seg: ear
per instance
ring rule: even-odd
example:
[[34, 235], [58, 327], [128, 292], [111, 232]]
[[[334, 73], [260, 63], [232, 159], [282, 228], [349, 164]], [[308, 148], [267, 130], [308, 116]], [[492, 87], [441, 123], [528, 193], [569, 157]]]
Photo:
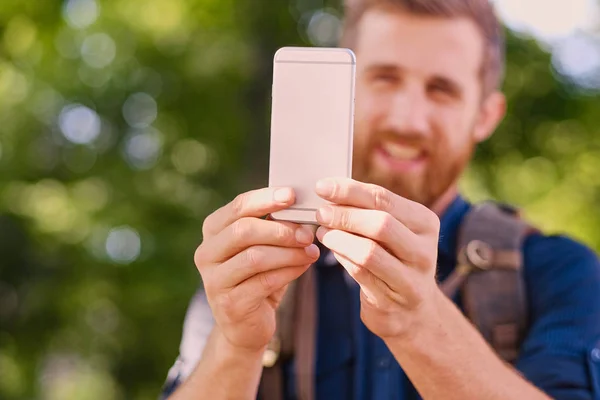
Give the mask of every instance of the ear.
[[496, 91], [487, 96], [480, 108], [478, 118], [473, 131], [474, 139], [477, 143], [487, 140], [494, 132], [506, 114], [506, 98], [503, 93]]

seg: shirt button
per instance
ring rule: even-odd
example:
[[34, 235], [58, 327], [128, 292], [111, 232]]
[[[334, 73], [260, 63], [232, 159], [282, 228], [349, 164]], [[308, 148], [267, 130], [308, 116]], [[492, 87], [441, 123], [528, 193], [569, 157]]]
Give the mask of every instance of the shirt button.
[[591, 352], [591, 357], [592, 361], [600, 363], [600, 348], [594, 348]]

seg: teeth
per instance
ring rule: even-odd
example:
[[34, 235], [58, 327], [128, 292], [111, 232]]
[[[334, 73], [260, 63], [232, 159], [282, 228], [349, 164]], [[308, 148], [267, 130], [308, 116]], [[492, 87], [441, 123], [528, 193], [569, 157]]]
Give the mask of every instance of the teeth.
[[404, 160], [413, 160], [419, 157], [421, 153], [420, 149], [412, 147], [403, 146], [395, 143], [384, 143], [383, 146], [384, 150], [393, 157], [397, 159]]

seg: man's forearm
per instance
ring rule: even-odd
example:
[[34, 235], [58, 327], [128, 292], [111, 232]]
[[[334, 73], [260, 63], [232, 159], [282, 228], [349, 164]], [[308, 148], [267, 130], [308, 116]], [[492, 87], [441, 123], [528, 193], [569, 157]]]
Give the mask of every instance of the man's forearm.
[[550, 400], [544, 393], [521, 377], [518, 373], [500, 359], [455, 305], [442, 294], [436, 300], [435, 315], [430, 318], [431, 323], [419, 328], [410, 339], [389, 340], [387, 344], [394, 356], [424, 399], [458, 399], [462, 400], [479, 399], [491, 400], [500, 399], [504, 400], [513, 399]]
[[203, 355], [197, 367], [191, 375], [169, 400], [210, 400], [241, 399], [255, 400], [262, 371], [262, 351], [241, 351], [233, 348], [215, 327], [208, 340]]

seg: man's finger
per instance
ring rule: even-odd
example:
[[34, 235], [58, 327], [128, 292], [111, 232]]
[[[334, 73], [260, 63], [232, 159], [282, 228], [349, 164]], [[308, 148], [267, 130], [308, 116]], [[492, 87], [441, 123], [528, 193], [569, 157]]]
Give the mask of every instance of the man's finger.
[[314, 243], [304, 248], [287, 248], [281, 247], [260, 245], [251, 247], [237, 254], [229, 260], [222, 264], [215, 266], [211, 273], [215, 274], [211, 280], [212, 285], [221, 289], [232, 288], [253, 277], [269, 271], [281, 269], [286, 267], [310, 264], [314, 263], [319, 257], [319, 249]]
[[328, 178], [317, 182], [316, 191], [319, 196], [334, 203], [366, 209], [383, 211], [388, 213], [405, 225], [412, 231], [416, 233], [427, 232], [438, 229], [439, 220], [433, 212], [421, 204], [399, 196], [384, 188], [376, 185], [361, 182], [348, 178]]
[[[366, 294], [370, 293], [375, 294], [381, 291], [386, 296], [400, 302], [410, 302], [414, 300], [414, 292], [407, 277], [412, 272], [397, 259], [386, 251], [378, 244], [372, 240], [339, 230], [331, 230], [321, 227], [317, 232], [317, 238], [336, 255], [342, 256], [338, 260], [358, 283], [367, 290]], [[347, 265], [342, 263], [342, 257]]]
[[305, 247], [314, 242], [314, 235], [311, 229], [289, 222], [265, 220], [256, 218], [244, 217], [232, 223], [222, 231], [204, 241], [197, 251], [195, 259], [197, 265], [208, 263], [218, 263], [223, 262], [251, 246], [256, 245], [264, 245], [288, 247]]
[[385, 309], [391, 303], [391, 299], [385, 297], [385, 292], [387, 290], [381, 288], [384, 284], [368, 270], [359, 266], [346, 257], [345, 257], [338, 253], [332, 252], [335, 257], [340, 264], [357, 283], [369, 303], [378, 308]]
[[235, 221], [244, 217], [253, 217], [260, 218], [272, 213], [286, 208], [293, 204], [295, 200], [295, 196], [294, 191], [290, 188], [263, 188], [243, 193], [239, 195], [232, 201], [215, 211], [205, 219], [203, 226], [203, 237], [205, 238], [216, 234]]
[[329, 229], [347, 231], [374, 240], [406, 264], [419, 266], [428, 264], [431, 252], [435, 253], [435, 249], [430, 249], [423, 246], [424, 240], [388, 213], [380, 210], [371, 210], [339, 205], [327, 205], [318, 210], [317, 219], [321, 225]]
[[250, 310], [254, 308], [268, 297], [280, 290], [299, 277], [309, 268], [311, 264], [307, 264], [298, 266], [290, 266], [267, 271], [254, 276], [235, 287], [229, 292], [229, 296], [234, 304], [243, 304], [243, 309]]

